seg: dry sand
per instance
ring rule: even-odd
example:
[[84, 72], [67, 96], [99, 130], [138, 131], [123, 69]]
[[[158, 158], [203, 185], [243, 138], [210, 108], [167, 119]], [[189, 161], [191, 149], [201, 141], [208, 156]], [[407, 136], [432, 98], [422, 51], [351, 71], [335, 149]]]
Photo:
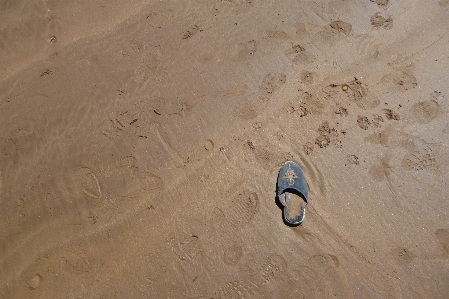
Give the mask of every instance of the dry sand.
[[[0, 1], [0, 298], [449, 298], [449, 78], [449, 0], [339, 0], [295, 1], [291, 0], [105, 1]], [[274, 203], [278, 168], [285, 160], [294, 160], [302, 166], [311, 189], [306, 220], [300, 227], [287, 227], [282, 220], [282, 210]]]

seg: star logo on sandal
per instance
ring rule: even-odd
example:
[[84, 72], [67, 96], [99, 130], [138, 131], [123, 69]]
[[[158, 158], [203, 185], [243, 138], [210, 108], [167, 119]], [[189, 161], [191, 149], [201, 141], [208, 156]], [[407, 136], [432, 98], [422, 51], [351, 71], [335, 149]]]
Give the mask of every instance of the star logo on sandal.
[[283, 177], [284, 179], [285, 177], [288, 181], [287, 182], [288, 185], [294, 185], [294, 179], [299, 177], [298, 176], [290, 166], [290, 164], [289, 163], [289, 167], [285, 173]]

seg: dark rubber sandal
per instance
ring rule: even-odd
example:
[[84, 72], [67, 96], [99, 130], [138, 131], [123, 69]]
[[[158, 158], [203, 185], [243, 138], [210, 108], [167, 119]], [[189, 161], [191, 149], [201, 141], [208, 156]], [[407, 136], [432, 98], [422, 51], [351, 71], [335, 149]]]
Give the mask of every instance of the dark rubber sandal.
[[277, 197], [279, 201], [284, 207], [283, 213], [285, 222], [290, 225], [299, 225], [305, 220], [305, 211], [308, 201], [308, 186], [303, 171], [297, 163], [288, 160], [281, 168], [279, 172], [277, 184]]

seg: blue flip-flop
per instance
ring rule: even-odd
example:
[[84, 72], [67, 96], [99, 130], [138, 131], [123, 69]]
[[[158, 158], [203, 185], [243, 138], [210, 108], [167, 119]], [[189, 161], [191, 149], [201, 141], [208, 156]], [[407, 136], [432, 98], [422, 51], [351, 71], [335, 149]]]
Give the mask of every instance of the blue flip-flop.
[[300, 225], [304, 220], [306, 207], [308, 203], [308, 186], [303, 171], [297, 163], [288, 160], [280, 169], [277, 182], [277, 197], [279, 201], [284, 207], [284, 219], [287, 224], [294, 225]]

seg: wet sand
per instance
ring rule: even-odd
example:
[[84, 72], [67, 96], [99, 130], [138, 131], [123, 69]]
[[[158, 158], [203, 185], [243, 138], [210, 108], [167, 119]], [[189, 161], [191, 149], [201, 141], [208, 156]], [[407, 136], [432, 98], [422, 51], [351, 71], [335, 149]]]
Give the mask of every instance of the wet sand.
[[[0, 298], [447, 298], [449, 293], [449, 79], [449, 1], [386, 0], [282, 1], [215, 0], [211, 1], [79, 1], [75, 3], [15, 1], [0, 2]], [[310, 186], [306, 221], [299, 227], [286, 227], [275, 201], [277, 173], [286, 160], [296, 161], [303, 169]]]

